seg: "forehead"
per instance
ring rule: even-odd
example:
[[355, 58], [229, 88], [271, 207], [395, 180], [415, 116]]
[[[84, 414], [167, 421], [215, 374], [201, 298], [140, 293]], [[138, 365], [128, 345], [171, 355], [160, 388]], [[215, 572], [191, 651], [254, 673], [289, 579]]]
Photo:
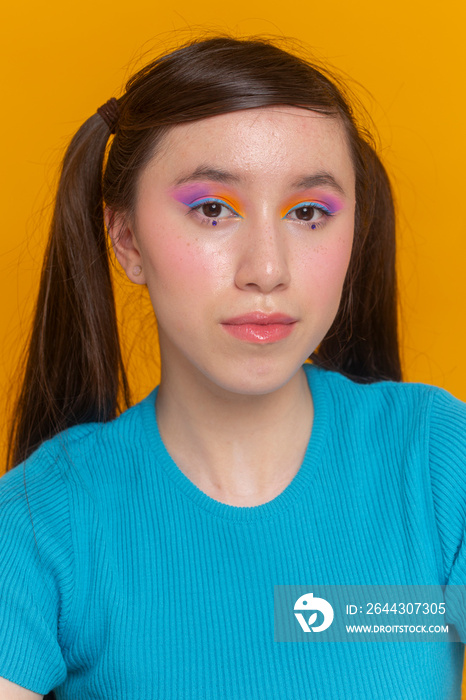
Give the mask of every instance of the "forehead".
[[222, 168], [238, 175], [238, 180], [251, 187], [258, 182], [281, 183], [295, 181], [301, 173], [316, 171], [331, 172], [336, 179], [344, 181], [346, 188], [354, 188], [354, 172], [345, 130], [339, 118], [320, 114], [303, 108], [278, 105], [270, 107], [249, 109], [219, 115], [172, 127], [160, 144], [154, 157], [147, 167], [162, 180], [174, 182], [200, 165]]

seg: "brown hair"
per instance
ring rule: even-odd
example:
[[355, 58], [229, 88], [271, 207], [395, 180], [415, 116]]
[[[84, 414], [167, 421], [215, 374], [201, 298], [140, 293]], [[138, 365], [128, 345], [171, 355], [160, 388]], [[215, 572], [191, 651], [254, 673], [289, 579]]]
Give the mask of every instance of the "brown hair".
[[128, 81], [124, 95], [118, 101], [120, 115], [103, 174], [109, 128], [98, 113], [90, 117], [74, 136], [64, 157], [24, 372], [10, 433], [8, 458], [10, 467], [24, 460], [40, 443], [62, 430], [78, 423], [109, 420], [130, 405], [130, 395], [119, 343], [106, 234], [103, 217], [103, 201], [114, 211], [132, 215], [138, 177], [170, 126], [236, 110], [283, 104], [307, 108], [342, 120], [352, 155], [356, 177], [355, 241], [339, 310], [332, 326], [311, 360], [362, 382], [401, 378], [397, 333], [394, 206], [388, 177], [367, 135], [357, 127], [352, 111], [335, 81], [328, 78], [321, 69], [265, 39], [237, 39], [219, 36], [189, 43], [151, 62]]

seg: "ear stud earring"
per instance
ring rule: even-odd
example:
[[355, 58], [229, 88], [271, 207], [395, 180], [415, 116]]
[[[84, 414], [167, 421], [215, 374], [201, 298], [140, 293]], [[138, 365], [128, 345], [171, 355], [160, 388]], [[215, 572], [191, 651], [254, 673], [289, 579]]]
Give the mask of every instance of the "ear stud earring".
[[142, 271], [142, 267], [139, 265], [135, 265], [133, 269], [133, 274], [134, 276], [138, 276], [140, 275]]

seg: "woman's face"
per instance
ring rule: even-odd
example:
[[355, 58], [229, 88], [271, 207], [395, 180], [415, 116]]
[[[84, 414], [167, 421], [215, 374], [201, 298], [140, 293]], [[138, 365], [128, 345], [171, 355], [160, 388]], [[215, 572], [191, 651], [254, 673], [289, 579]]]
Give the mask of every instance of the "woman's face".
[[[228, 113], [173, 127], [140, 177], [134, 214], [115, 249], [130, 278], [147, 284], [158, 324], [162, 364], [162, 378], [173, 376], [237, 394], [265, 394], [284, 386], [324, 338], [337, 312], [353, 242], [355, 198], [355, 175], [341, 121], [300, 108], [275, 106]], [[142, 275], [134, 277], [133, 266], [142, 265]]]

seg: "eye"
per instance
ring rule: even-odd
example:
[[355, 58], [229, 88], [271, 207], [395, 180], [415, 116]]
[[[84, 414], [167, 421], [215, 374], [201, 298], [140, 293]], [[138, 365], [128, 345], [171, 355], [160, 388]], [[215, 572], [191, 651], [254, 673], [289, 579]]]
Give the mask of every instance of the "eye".
[[188, 205], [190, 208], [189, 214], [194, 213], [201, 216], [202, 221], [217, 219], [242, 218], [231, 206], [222, 200], [211, 198], [203, 198], [202, 200], [198, 200]]
[[324, 215], [322, 211], [316, 207], [308, 206], [302, 206], [294, 209], [289, 212], [289, 214], [295, 214], [298, 220], [309, 221], [316, 219], [318, 220]]
[[296, 205], [285, 214], [284, 218], [288, 218], [302, 222], [309, 225], [313, 228], [315, 228], [322, 223], [326, 217], [332, 216], [332, 212], [323, 204], [314, 202], [303, 202]]
[[212, 217], [218, 217], [220, 214], [223, 207], [219, 202], [210, 202], [199, 205], [200, 209], [205, 216]]

